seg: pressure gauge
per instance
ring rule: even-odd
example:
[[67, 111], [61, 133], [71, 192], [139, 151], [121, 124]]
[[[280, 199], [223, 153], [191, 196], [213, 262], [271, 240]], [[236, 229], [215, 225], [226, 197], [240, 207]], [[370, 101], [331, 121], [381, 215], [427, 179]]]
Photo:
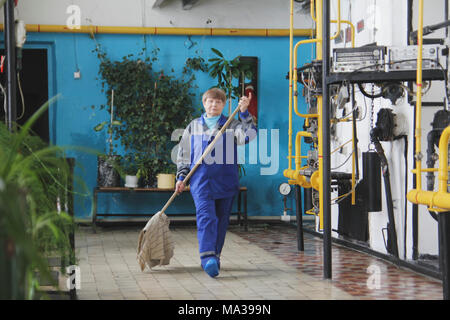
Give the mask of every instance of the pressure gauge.
[[279, 192], [284, 196], [288, 195], [291, 191], [291, 186], [287, 183], [283, 183], [281, 184], [280, 184], [279, 188]]

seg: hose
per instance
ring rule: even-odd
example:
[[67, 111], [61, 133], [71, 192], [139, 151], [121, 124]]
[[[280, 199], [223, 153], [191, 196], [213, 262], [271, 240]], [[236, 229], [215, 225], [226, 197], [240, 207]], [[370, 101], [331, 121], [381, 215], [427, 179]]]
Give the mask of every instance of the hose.
[[392, 195], [390, 183], [390, 177], [388, 163], [387, 159], [378, 137], [381, 133], [379, 128], [375, 127], [375, 128], [371, 130], [370, 135], [371, 141], [374, 145], [376, 151], [380, 158], [383, 176], [385, 188], [386, 201], [387, 205], [388, 213], [388, 220], [389, 220], [387, 228], [388, 232], [388, 243], [391, 242], [392, 246], [386, 248], [388, 252], [392, 253], [395, 257], [399, 258], [398, 250], [397, 237], [395, 225], [395, 219], [393, 205]]

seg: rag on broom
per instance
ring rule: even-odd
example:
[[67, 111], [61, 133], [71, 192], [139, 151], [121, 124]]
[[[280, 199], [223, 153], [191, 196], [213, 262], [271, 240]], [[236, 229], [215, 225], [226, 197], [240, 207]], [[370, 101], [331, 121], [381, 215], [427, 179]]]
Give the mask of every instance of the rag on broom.
[[144, 228], [139, 234], [138, 245], [137, 249], [138, 253], [137, 258], [142, 272], [147, 264], [150, 269], [155, 266], [168, 265], [174, 253], [174, 244], [169, 228], [170, 221], [166, 214], [162, 211], [159, 211], [149, 220]]

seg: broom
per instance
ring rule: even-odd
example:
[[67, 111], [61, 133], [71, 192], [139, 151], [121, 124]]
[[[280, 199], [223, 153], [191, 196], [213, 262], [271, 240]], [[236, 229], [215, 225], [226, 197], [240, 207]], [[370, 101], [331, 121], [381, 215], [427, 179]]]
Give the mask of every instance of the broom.
[[[170, 222], [164, 212], [174, 200], [179, 193], [175, 189], [175, 191], [162, 209], [155, 214], [147, 223], [139, 235], [138, 244], [138, 258], [142, 271], [144, 270], [146, 262], [151, 267], [158, 265], [165, 265], [169, 264], [170, 259], [173, 255], [173, 243], [168, 226]], [[184, 183], [186, 183], [215, 145], [240, 109], [240, 103], [222, 127], [214, 139], [206, 149], [195, 165], [184, 179]], [[156, 231], [152, 234], [146, 231], [150, 229], [154, 230]], [[151, 252], [156, 250], [156, 254]], [[151, 242], [153, 246], [149, 246]]]

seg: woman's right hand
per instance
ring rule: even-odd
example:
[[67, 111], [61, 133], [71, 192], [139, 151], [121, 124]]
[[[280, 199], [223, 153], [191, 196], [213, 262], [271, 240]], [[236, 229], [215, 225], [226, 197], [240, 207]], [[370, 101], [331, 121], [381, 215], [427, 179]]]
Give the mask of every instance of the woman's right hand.
[[182, 193], [184, 191], [185, 187], [185, 183], [182, 181], [177, 181], [176, 184], [175, 189], [177, 193]]

